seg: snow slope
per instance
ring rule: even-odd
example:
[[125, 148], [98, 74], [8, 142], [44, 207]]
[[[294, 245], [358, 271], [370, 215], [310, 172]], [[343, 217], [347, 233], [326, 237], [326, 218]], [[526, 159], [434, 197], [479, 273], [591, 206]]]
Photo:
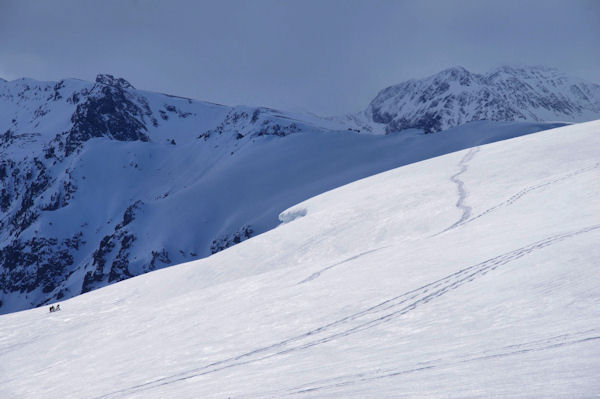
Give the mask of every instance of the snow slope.
[[600, 120], [551, 130], [497, 143], [479, 146], [385, 172], [330, 191], [291, 207], [280, 215], [282, 225], [207, 258], [150, 273], [61, 302], [62, 312], [50, 314], [43, 308], [0, 316], [0, 396], [10, 398], [128, 398], [437, 397], [486, 397], [555, 398], [594, 397], [600, 390], [600, 245]]
[[471, 146], [526, 134], [556, 126], [548, 123], [503, 123], [481, 122], [449, 130], [433, 138], [414, 131], [390, 136], [364, 135], [316, 117], [286, 113], [266, 108], [230, 107], [133, 89], [127, 81], [101, 74], [95, 83], [69, 79], [58, 82], [40, 82], [26, 78], [0, 84], [0, 139], [0, 313], [17, 311], [68, 298], [152, 270], [204, 257], [277, 226], [279, 212], [310, 197], [376, 173]]

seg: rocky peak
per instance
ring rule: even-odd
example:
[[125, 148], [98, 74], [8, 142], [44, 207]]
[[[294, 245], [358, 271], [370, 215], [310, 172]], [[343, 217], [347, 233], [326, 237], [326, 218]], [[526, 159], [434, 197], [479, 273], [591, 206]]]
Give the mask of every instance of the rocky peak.
[[135, 88], [128, 81], [122, 78], [116, 78], [110, 74], [98, 74], [95, 81], [97, 83], [105, 84], [105, 85], [117, 87], [124, 89]]
[[461, 66], [455, 66], [450, 68], [449, 68], [442, 71], [436, 75], [434, 75], [436, 79], [441, 79], [453, 81], [460, 81], [473, 78], [473, 74], [463, 67]]
[[370, 104], [366, 112], [375, 123], [385, 124], [387, 133], [413, 128], [420, 129], [427, 133], [431, 133], [457, 126], [468, 122], [480, 120], [509, 121], [523, 120], [530, 121], [557, 121], [580, 122], [600, 117], [600, 85], [569, 77], [556, 69], [540, 66], [502, 66], [484, 74], [472, 73], [462, 67], [456, 66], [420, 80], [411, 80], [382, 90]]

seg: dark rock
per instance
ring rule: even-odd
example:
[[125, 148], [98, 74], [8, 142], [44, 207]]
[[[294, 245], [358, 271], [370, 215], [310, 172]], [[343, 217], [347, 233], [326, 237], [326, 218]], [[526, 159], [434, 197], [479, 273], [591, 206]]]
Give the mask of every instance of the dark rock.
[[105, 85], [112, 86], [124, 89], [134, 89], [134, 86], [129, 83], [129, 82], [122, 78], [116, 78], [110, 74], [98, 74], [95, 81], [97, 83], [103, 84]]
[[229, 235], [222, 236], [212, 241], [210, 248], [211, 254], [214, 254], [223, 250], [229, 247], [239, 243], [251, 237], [254, 232], [250, 225], [244, 225], [237, 231]]
[[145, 115], [145, 110], [125, 93], [120, 87], [108, 86], [102, 86], [94, 96], [90, 95], [85, 102], [79, 104], [71, 118], [73, 126], [67, 133], [65, 141], [65, 156], [69, 155], [76, 149], [91, 138], [100, 137], [107, 137], [119, 141], [139, 141], [146, 142], [150, 139], [145, 133], [147, 129], [143, 119]]

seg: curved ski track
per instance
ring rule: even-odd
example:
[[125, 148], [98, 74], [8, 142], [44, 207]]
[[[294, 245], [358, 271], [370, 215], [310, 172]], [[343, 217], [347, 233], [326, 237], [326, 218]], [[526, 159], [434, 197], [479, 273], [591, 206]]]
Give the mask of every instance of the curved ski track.
[[298, 283], [298, 284], [302, 284], [313, 280], [317, 278], [326, 271], [338, 266], [359, 258], [366, 255], [379, 251], [382, 249], [386, 248], [385, 246], [366, 251], [345, 259], [341, 261], [324, 268], [313, 273], [308, 277]]
[[600, 168], [600, 163], [596, 163], [595, 165], [579, 169], [567, 174], [539, 184], [527, 187], [518, 192], [506, 200], [496, 205], [469, 219], [462, 222], [458, 222], [454, 227], [465, 225], [485, 215], [498, 209], [499, 208], [509, 206], [524, 196], [531, 192], [571, 178], [576, 176]]
[[459, 177], [468, 170], [468, 163], [472, 160], [476, 153], [480, 151], [480, 147], [475, 147], [470, 149], [460, 161], [458, 165], [459, 167], [459, 171], [450, 177], [450, 180], [457, 185], [458, 195], [459, 197], [456, 203], [456, 207], [462, 211], [462, 214], [459, 220], [449, 227], [444, 230], [439, 234], [452, 229], [469, 219], [472, 208], [465, 204], [468, 193], [465, 187], [465, 183]]
[[458, 188], [459, 198], [456, 204], [457, 208], [461, 209], [463, 213], [459, 220], [450, 226], [439, 232], [429, 237], [434, 237], [458, 227], [463, 226], [476, 220], [487, 214], [497, 210], [503, 207], [510, 206], [518, 200], [529, 193], [574, 177], [581, 174], [595, 170], [600, 168], [600, 163], [579, 169], [562, 176], [554, 178], [548, 181], [524, 188], [506, 200], [494, 206], [471, 218], [470, 217], [472, 208], [466, 205], [465, 202], [468, 195], [464, 182], [457, 177], [466, 172], [468, 168], [467, 162], [469, 162], [479, 150], [478, 146], [467, 153], [459, 163], [460, 169], [455, 175], [451, 176], [450, 180], [456, 184]]
[[512, 356], [532, 352], [542, 351], [562, 347], [592, 342], [600, 340], [600, 329], [591, 329], [586, 331], [560, 335], [544, 339], [507, 346], [482, 352], [473, 353], [454, 358], [442, 359], [435, 359], [430, 361], [422, 362], [400, 369], [380, 369], [374, 372], [356, 373], [317, 381], [287, 390], [272, 392], [259, 393], [259, 395], [276, 395], [275, 397], [312, 393], [323, 390], [353, 385], [360, 383], [404, 375], [426, 370], [444, 368], [477, 361]]

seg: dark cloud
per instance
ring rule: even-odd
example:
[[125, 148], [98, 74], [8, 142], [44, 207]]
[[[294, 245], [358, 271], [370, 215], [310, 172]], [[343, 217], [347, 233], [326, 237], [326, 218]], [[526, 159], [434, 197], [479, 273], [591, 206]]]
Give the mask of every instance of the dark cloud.
[[221, 103], [262, 105], [307, 110], [322, 114], [334, 114], [363, 109], [379, 89], [412, 77], [422, 77], [452, 65], [462, 65], [473, 71], [482, 72], [501, 64], [542, 64], [557, 67], [573, 75], [600, 82], [600, 2], [593, 0], [541, 1], [352, 1], [348, 0], [256, 1], [81, 1], [12, 1], [0, 0], [0, 76], [10, 79], [24, 76], [50, 80], [71, 77], [93, 80], [97, 72], [112, 73], [126, 78], [139, 88], [173, 93]]

